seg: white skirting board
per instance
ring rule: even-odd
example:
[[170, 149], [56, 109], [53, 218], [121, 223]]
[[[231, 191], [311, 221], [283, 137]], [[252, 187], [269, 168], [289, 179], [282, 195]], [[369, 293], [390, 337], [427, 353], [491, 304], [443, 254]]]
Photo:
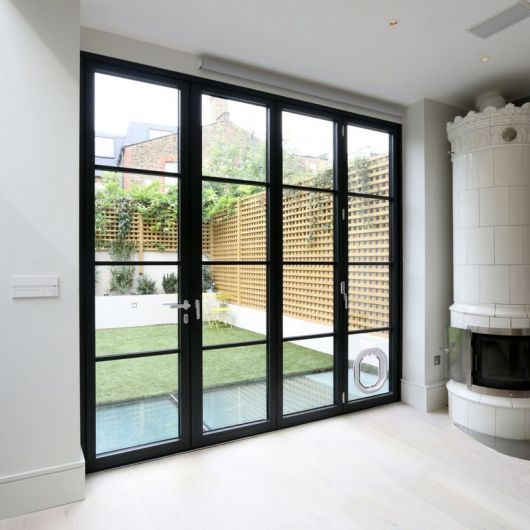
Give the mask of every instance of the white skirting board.
[[0, 519], [8, 518], [23, 514], [73, 502], [83, 500], [85, 495], [85, 462], [82, 456], [79, 460], [61, 465], [8, 476], [0, 477]]
[[426, 385], [401, 379], [401, 400], [405, 403], [419, 410], [430, 412], [446, 407], [448, 403], [448, 395], [446, 387], [446, 381]]

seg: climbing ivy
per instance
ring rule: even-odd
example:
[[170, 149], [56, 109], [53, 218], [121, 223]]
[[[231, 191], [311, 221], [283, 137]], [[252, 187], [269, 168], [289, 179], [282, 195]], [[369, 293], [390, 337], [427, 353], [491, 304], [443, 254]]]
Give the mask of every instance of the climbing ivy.
[[110, 225], [109, 214], [117, 215], [117, 242], [124, 241], [130, 232], [134, 215], [138, 214], [142, 216], [145, 227], [153, 233], [172, 233], [176, 228], [178, 216], [178, 187], [174, 185], [169, 185], [165, 191], [161, 191], [161, 182], [156, 176], [152, 182], [145, 184], [145, 180], [139, 183], [134, 182], [126, 189], [122, 186], [120, 173], [105, 172], [96, 192], [95, 205], [95, 218], [96, 248], [104, 248], [103, 238], [107, 233]]

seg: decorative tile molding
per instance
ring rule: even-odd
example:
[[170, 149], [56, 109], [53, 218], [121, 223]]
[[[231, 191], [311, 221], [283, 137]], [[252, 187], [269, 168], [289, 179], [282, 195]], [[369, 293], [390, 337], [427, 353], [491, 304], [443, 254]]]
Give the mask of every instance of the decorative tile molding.
[[514, 398], [484, 395], [471, 391], [466, 385], [452, 381], [448, 381], [447, 386], [449, 397], [449, 412], [453, 423], [470, 429], [476, 432], [500, 438], [518, 440], [530, 440], [530, 399], [524, 398]]
[[[521, 106], [509, 104], [499, 110], [489, 106], [481, 113], [471, 111], [464, 117], [457, 116], [454, 121], [447, 124], [448, 138], [452, 145], [452, 154], [455, 156], [475, 150], [504, 145], [522, 145], [530, 143], [530, 103], [526, 103]], [[510, 142], [503, 140], [502, 133], [507, 126], [513, 127], [517, 133], [515, 139]]]
[[530, 309], [526, 306], [522, 305], [518, 306], [508, 306], [500, 304], [473, 304], [459, 303], [455, 302], [450, 308], [451, 314], [451, 326], [466, 329], [469, 325], [483, 327], [513, 329], [526, 329], [530, 327]]

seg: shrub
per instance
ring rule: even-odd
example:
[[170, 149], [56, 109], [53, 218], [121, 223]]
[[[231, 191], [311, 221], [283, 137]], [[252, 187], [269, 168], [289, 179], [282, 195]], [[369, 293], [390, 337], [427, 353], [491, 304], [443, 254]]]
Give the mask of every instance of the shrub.
[[156, 284], [154, 280], [145, 275], [141, 275], [138, 279], [137, 286], [138, 293], [141, 295], [148, 295], [156, 293]]
[[172, 294], [177, 292], [178, 286], [178, 279], [175, 273], [170, 273], [168, 274], [164, 274], [162, 280], [162, 286], [164, 293], [168, 294]]
[[[134, 272], [134, 266], [124, 265], [126, 266], [119, 266], [111, 267], [110, 291], [123, 295], [129, 293], [133, 286]], [[121, 261], [125, 261], [129, 260], [135, 246], [131, 243], [126, 241], [116, 240], [112, 244], [109, 250], [109, 253], [112, 260]]]
[[202, 270], [202, 284], [203, 292], [209, 291], [214, 289], [214, 284], [210, 266], [208, 265], [203, 265]]
[[117, 266], [111, 268], [110, 291], [112, 292], [116, 292], [121, 295], [128, 294], [133, 286], [134, 268], [133, 266]]
[[113, 261], [128, 261], [130, 258], [134, 250], [134, 245], [132, 242], [121, 240], [114, 240], [111, 244], [109, 249], [109, 253], [110, 257]]

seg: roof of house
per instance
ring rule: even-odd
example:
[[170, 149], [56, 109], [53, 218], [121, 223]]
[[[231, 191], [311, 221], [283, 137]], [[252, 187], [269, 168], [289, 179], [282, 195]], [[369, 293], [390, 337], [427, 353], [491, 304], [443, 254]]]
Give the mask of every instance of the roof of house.
[[98, 138], [112, 138], [114, 141], [114, 152], [113, 157], [109, 157], [95, 156], [95, 164], [114, 166], [118, 166], [120, 157], [123, 147], [150, 140], [149, 133], [150, 130], [163, 131], [170, 133], [174, 133], [178, 132], [178, 127], [139, 122], [130, 122], [127, 129], [125, 136], [117, 136], [112, 134], [101, 132], [96, 132], [95, 136]]

